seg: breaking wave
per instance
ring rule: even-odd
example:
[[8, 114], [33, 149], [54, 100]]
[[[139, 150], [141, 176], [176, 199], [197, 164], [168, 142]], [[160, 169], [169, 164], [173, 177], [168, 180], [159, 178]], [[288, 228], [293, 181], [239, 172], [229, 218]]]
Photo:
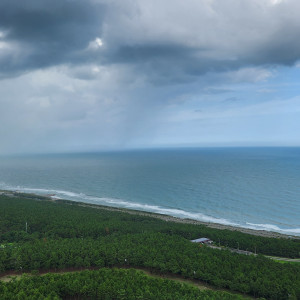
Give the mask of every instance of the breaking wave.
[[248, 223], [247, 221], [248, 228], [259, 230], [272, 231], [287, 234], [300, 235], [300, 228], [292, 228], [284, 229], [279, 227], [275, 225], [269, 224], [262, 224]]

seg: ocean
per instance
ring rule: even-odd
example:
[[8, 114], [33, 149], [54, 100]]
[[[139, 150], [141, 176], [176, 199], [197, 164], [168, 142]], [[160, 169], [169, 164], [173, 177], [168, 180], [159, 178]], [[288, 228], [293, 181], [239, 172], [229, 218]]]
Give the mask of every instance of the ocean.
[[0, 189], [17, 191], [47, 195], [51, 194], [53, 197], [110, 206], [127, 208], [165, 214], [173, 216], [223, 224], [271, 231], [300, 236], [300, 148], [290, 148], [212, 148], [190, 149], [138, 150], [116, 152], [65, 154], [52, 154], [0, 157]]

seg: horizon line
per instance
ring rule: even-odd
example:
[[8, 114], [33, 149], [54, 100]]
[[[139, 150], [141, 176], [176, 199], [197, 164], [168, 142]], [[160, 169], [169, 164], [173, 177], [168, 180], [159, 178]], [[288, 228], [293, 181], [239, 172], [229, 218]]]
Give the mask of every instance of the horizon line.
[[213, 149], [245, 149], [258, 148], [262, 149], [273, 148], [300, 148], [300, 145], [244, 145], [235, 145], [237, 146], [229, 145], [222, 145], [218, 146], [213, 146], [172, 146], [150, 147], [143, 147], [121, 148], [101, 149], [79, 150], [51, 151], [45, 152], [47, 151], [35, 152], [26, 152], [4, 153], [0, 153], [0, 157], [8, 157], [23, 156], [46, 155], [53, 155], [84, 154], [111, 153], [147, 151], [152, 151], [185, 150], [190, 150]]

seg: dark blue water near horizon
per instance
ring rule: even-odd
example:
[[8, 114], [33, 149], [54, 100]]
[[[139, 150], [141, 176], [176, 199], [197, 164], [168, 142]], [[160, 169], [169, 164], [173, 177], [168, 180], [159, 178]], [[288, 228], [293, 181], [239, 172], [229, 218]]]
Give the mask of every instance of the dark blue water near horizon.
[[287, 148], [211, 148], [189, 149], [139, 150], [118, 152], [38, 155], [0, 157], [0, 189], [14, 190], [45, 195], [50, 194], [57, 198], [142, 210], [204, 221], [279, 232], [294, 235], [300, 235], [300, 148]]

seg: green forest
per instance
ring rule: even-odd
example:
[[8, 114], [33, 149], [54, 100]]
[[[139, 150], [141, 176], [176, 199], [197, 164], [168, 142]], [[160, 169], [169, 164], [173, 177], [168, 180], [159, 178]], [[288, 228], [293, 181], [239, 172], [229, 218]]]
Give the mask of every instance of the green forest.
[[102, 268], [96, 271], [84, 271], [60, 275], [50, 273], [44, 276], [31, 276], [23, 275], [20, 280], [15, 280], [8, 284], [0, 284], [0, 291], [1, 299], [5, 300], [18, 299], [54, 299], [150, 299], [156, 300], [159, 299], [179, 300], [202, 299], [223, 299], [233, 300], [244, 299], [240, 296], [231, 294], [224, 292], [216, 292], [208, 290], [202, 291], [196, 288], [169, 280], [157, 278], [152, 278], [139, 271], [133, 270], [113, 269]]
[[[299, 258], [300, 250], [300, 239], [284, 239], [260, 237], [235, 231], [214, 229], [201, 225], [181, 224], [144, 216], [117, 211], [111, 211], [101, 207], [87, 207], [80, 203], [68, 201], [51, 201], [43, 197], [25, 195], [13, 196], [1, 195], [0, 200], [0, 273], [4, 274], [11, 271], [20, 273], [62, 270], [72, 268], [84, 268], [93, 270], [62, 275], [54, 274], [43, 276], [24, 276], [19, 280], [0, 284], [0, 299], [9, 299], [10, 292], [21, 296], [15, 299], [26, 299], [30, 293], [40, 299], [95, 299], [163, 299], [239, 299], [237, 295], [227, 294], [217, 291], [202, 291], [164, 279], [153, 278], [132, 270], [114, 269], [119, 267], [136, 268], [144, 268], [156, 274], [174, 274], [209, 284], [214, 287], [238, 292], [242, 295], [248, 295], [270, 299], [300, 299], [300, 264], [279, 263], [263, 256], [270, 255]], [[189, 242], [198, 237], [207, 237], [221, 245], [236, 248], [238, 243], [240, 249], [251, 251], [255, 249], [258, 255], [243, 255], [224, 250], [214, 249]], [[130, 282], [137, 282], [138, 289], [131, 288]], [[73, 285], [74, 280], [82, 283]]]

